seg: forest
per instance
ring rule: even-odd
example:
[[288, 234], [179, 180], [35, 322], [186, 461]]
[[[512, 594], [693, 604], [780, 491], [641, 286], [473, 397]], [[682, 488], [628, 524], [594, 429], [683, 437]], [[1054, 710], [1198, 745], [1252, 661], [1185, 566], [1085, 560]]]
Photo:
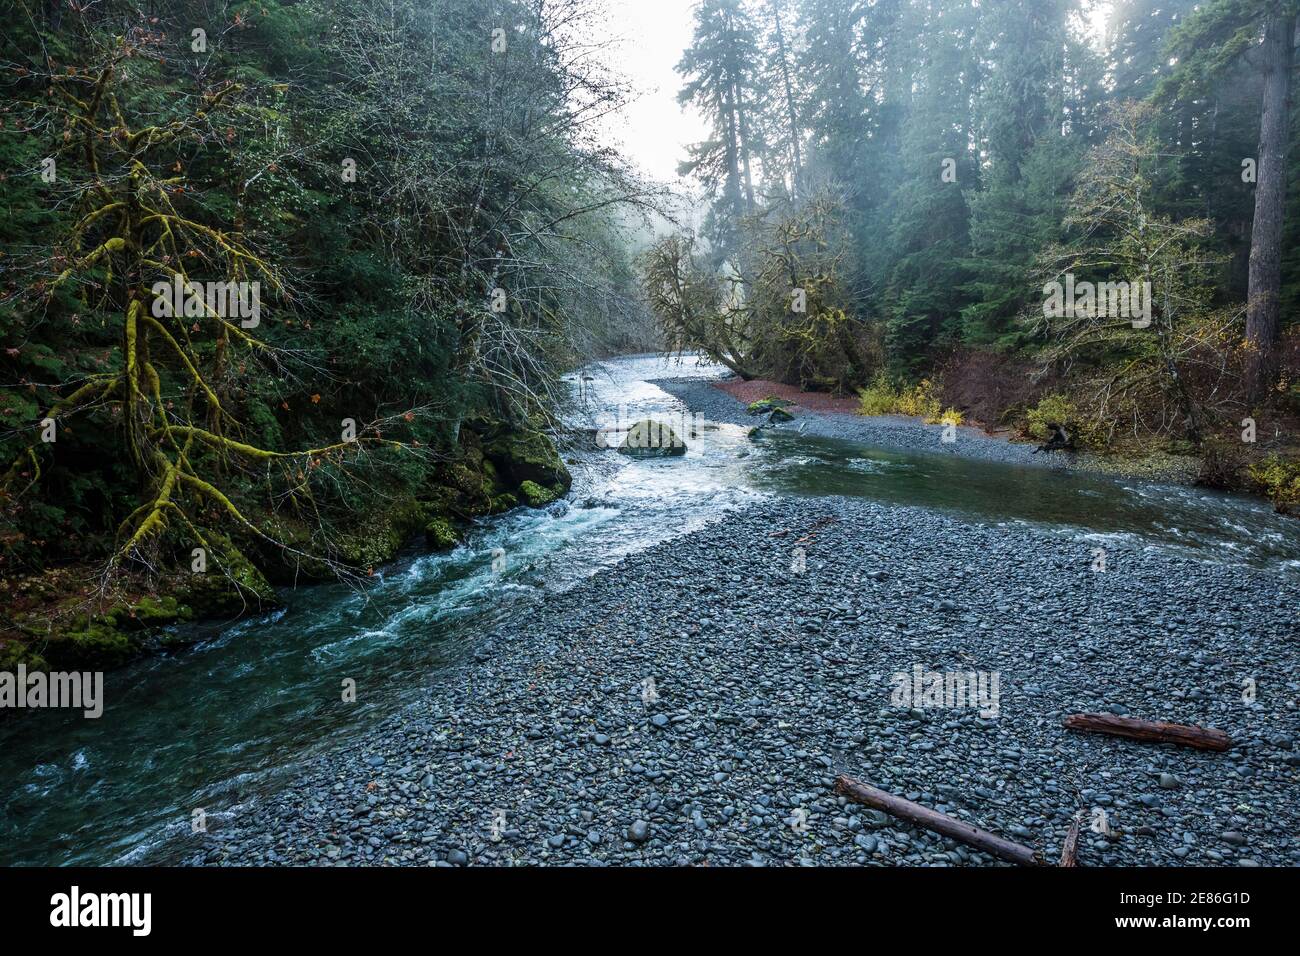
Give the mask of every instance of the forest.
[[[1055, 933], [1175, 912], [1181, 926], [1241, 926], [1286, 902], [1239, 873], [1300, 865], [1300, 166], [1294, 148], [1300, 0], [0, 0], [0, 880], [13, 924], [212, 937], [282, 923], [298, 942], [349, 921], [373, 929], [432, 920], [430, 885], [492, 907], [484, 920], [449, 892], [458, 924], [541, 926], [504, 896], [447, 872], [466, 867], [599, 867], [582, 918], [608, 911], [624, 937], [641, 889], [602, 868], [1018, 867], [1030, 875], [912, 884], [910, 876], [866, 881], [893, 921], [938, 908], [1008, 930]], [[1151, 890], [1125, 868], [1232, 867], [1212, 905], [1139, 909]], [[438, 867], [417, 882], [253, 871], [281, 867]], [[1055, 882], [1046, 868], [1114, 867], [1111, 880]]]
[[[603, 66], [582, 56], [585, 1], [488, 5], [480, 2], [139, 2], [76, 3], [6, 0], [0, 63], [0, 165], [4, 169], [0, 238], [1, 427], [0, 576], [68, 567], [98, 567], [93, 612], [63, 624], [69, 654], [115, 660], [133, 644], [114, 620], [174, 620], [178, 605], [209, 613], [259, 605], [277, 584], [368, 574], [416, 531], [444, 547], [455, 542], [458, 523], [562, 494], [570, 478], [546, 434], [556, 377], [581, 357], [647, 345], [648, 323], [636, 303], [635, 271], [617, 216], [653, 203], [657, 193], [597, 140], [594, 128], [627, 93]], [[255, 293], [257, 318], [213, 308], [212, 283]], [[41, 606], [46, 594], [90, 591], [47, 575], [24, 590], [22, 611]], [[180, 291], [175, 309], [153, 309], [157, 282]]]
[[[119, 624], [258, 606], [284, 583], [368, 576], [414, 534], [449, 548], [472, 520], [562, 496], [571, 478], [554, 440], [560, 378], [591, 359], [638, 351], [699, 352], [741, 377], [858, 399], [863, 414], [904, 413], [1040, 439], [1061, 422], [1079, 447], [1132, 460], [1162, 454], [1194, 458], [1202, 484], [1266, 494], [1283, 510], [1300, 502], [1295, 426], [1300, 409], [1295, 311], [1300, 290], [1300, 178], [1286, 161], [1293, 120], [1295, 4], [1278, 0], [1119, 0], [1110, 7], [1104, 44], [1086, 35], [1083, 0], [704, 0], [693, 7], [692, 39], [676, 66], [679, 101], [707, 120], [710, 137], [691, 146], [678, 171], [696, 192], [653, 181], [607, 140], [605, 122], [636, 95], [605, 56], [595, 0], [222, 0], [6, 0], [0, 63], [0, 376], [0, 565], [13, 606], [48, 630], [50, 596], [74, 591], [82, 602], [48, 652], [116, 660], [133, 646]], [[32, 627], [9, 620], [0, 660], [28, 654]]]
[[[1294, 503], [1296, 471], [1288, 456], [1300, 394], [1292, 320], [1300, 275], [1295, 252], [1297, 177], [1285, 160], [1291, 133], [1295, 8], [1285, 3], [1120, 1], [1111, 6], [1104, 52], [1088, 42], [1080, 20], [1087, 7], [1071, 0], [1022, 2], [769, 1], [700, 3], [693, 42], [677, 68], [685, 81], [680, 96], [709, 116], [714, 134], [683, 165], [713, 198], [701, 237], [683, 233], [662, 238], [648, 254], [649, 300], [673, 344], [702, 349], [743, 377], [761, 376], [819, 389], [862, 389], [865, 411], [928, 411], [1037, 431], [1046, 418], [1072, 419], [1080, 442], [1135, 455], [1165, 448], [1202, 455], [1207, 482], [1234, 487], [1260, 480], [1284, 503]], [[1135, 282], [1151, 296], [1144, 322], [1092, 301], [1092, 285]], [[1046, 308], [1052, 284], [1089, 285], [1068, 310]]]

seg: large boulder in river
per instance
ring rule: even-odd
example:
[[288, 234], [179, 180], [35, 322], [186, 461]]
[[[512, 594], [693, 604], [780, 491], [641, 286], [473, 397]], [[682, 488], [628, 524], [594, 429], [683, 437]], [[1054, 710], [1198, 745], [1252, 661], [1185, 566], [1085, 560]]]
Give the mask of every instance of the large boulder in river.
[[664, 457], [685, 455], [687, 448], [686, 443], [665, 423], [647, 419], [633, 424], [628, 430], [618, 449], [620, 453], [635, 457]]

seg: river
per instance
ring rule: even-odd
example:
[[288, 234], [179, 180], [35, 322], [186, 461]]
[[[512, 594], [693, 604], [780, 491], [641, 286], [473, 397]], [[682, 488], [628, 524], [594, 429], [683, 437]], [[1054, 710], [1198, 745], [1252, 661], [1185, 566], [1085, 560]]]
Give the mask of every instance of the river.
[[[288, 591], [281, 610], [235, 622], [187, 625], [196, 641], [184, 650], [150, 657], [106, 675], [104, 716], [94, 721], [60, 711], [28, 712], [0, 722], [0, 864], [124, 864], [166, 857], [173, 836], [188, 832], [196, 808], [216, 822], [287, 778], [299, 761], [319, 748], [341, 748], [379, 717], [411, 703], [440, 670], [461, 659], [492, 629], [525, 619], [529, 605], [650, 545], [683, 534], [765, 495], [847, 495], [942, 509], [985, 523], [1030, 523], [1101, 546], [1116, 539], [1214, 561], [1300, 569], [1300, 522], [1278, 516], [1264, 502], [1234, 495], [936, 455], [901, 453], [784, 430], [751, 442], [744, 426], [699, 423], [684, 458], [636, 461], [610, 451], [582, 453], [570, 497], [543, 510], [520, 509], [477, 525], [462, 545], [444, 554], [412, 549], [378, 572], [363, 592], [333, 584]], [[628, 418], [683, 416], [682, 405], [650, 382], [656, 378], [719, 375], [696, 361], [633, 357], [592, 365], [582, 398], [596, 424], [610, 424], [619, 406]], [[357, 680], [358, 704], [341, 705], [343, 679]], [[592, 425], [575, 409], [571, 425]]]

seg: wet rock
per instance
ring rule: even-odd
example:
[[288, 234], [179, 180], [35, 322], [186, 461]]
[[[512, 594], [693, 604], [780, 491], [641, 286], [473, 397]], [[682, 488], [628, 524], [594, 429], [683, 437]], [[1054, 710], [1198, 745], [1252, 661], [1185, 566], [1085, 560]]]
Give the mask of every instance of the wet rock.
[[618, 448], [619, 452], [625, 455], [642, 458], [668, 457], [685, 455], [687, 448], [686, 444], [668, 424], [649, 419], [634, 423], [628, 430]]
[[[839, 770], [1026, 842], [1059, 845], [1078, 788], [1090, 815], [1104, 809], [1116, 839], [1085, 831], [1084, 865], [1300, 865], [1289, 752], [1269, 740], [1295, 723], [1285, 694], [1263, 695], [1247, 710], [1233, 694], [1182, 699], [1175, 690], [1230, 684], [1227, 662], [1251, 652], [1282, 674], [1300, 673], [1300, 647], [1289, 641], [1300, 584], [1279, 575], [1113, 544], [1107, 561], [1126, 570], [1099, 582], [1087, 573], [1088, 544], [1029, 527], [989, 527], [931, 511], [838, 498], [775, 498], [637, 553], [563, 591], [550, 592], [496, 633], [487, 662], [466, 661], [440, 671], [416, 701], [291, 770], [281, 787], [209, 835], [191, 863], [304, 865], [620, 864], [682, 865], [994, 865], [994, 859], [834, 795]], [[1062, 732], [1060, 714], [1113, 707], [1121, 700], [1159, 717], [1219, 727], [1250, 745], [1221, 756]], [[976, 708], [891, 701], [894, 673], [910, 674], [914, 663], [926, 671], [997, 671], [1002, 676], [999, 714], [983, 719]], [[806, 574], [789, 574], [791, 542], [816, 528]], [[490, 840], [496, 808], [508, 813], [507, 839]], [[935, 606], [945, 588], [954, 588], [957, 613]], [[402, 771], [376, 773], [375, 756]], [[659, 700], [644, 699], [649, 676]], [[884, 585], [865, 576], [879, 567]]]

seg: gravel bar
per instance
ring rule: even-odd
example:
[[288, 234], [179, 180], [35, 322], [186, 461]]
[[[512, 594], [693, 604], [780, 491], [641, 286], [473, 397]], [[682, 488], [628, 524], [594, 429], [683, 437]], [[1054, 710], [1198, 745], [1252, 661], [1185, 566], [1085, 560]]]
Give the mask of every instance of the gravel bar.
[[[1035, 454], [1035, 444], [1014, 443], [1003, 437], [989, 435], [979, 428], [965, 425], [955, 427], [955, 441], [941, 442], [943, 426], [922, 424], [918, 419], [900, 415], [866, 416], [833, 412], [808, 412], [796, 410], [796, 420], [772, 427], [823, 437], [847, 440], [878, 447], [1057, 469], [1079, 468], [1079, 456], [1069, 453]], [[667, 392], [709, 421], [751, 426], [764, 424], [763, 417], [748, 415], [747, 406], [707, 381], [698, 379], [659, 379], [650, 383]]]
[[[1080, 865], [1300, 865], [1300, 759], [1295, 748], [1300, 650], [1295, 624], [1300, 586], [1281, 575], [1115, 546], [1102, 573], [1093, 570], [1089, 545], [1029, 528], [968, 523], [937, 512], [844, 498], [767, 499], [702, 529], [645, 550], [543, 602], [525, 621], [487, 636], [471, 660], [435, 674], [422, 702], [381, 721], [346, 748], [327, 750], [291, 770], [282, 786], [187, 845], [188, 863], [212, 865], [1003, 865], [989, 856], [833, 795], [834, 776], [841, 771], [1029, 846], [1054, 862], [1075, 813], [1084, 820]], [[1215, 754], [1066, 731], [1061, 720], [1073, 711], [1099, 711], [1217, 727], [1235, 738], [1232, 750]], [[997, 674], [997, 711], [896, 700], [898, 680], [921, 671]]]

